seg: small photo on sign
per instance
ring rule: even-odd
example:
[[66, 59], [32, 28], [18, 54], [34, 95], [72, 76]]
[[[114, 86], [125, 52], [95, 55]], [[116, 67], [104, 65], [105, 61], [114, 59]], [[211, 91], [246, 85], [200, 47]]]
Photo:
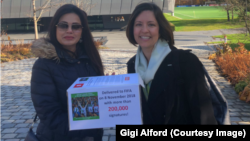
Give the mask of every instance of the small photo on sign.
[[86, 81], [90, 78], [82, 78], [78, 81]]
[[73, 121], [86, 120], [99, 119], [99, 110], [98, 97], [98, 93], [96, 92], [89, 92], [87, 93], [81, 93], [73, 94], [71, 95], [72, 105], [72, 111]]

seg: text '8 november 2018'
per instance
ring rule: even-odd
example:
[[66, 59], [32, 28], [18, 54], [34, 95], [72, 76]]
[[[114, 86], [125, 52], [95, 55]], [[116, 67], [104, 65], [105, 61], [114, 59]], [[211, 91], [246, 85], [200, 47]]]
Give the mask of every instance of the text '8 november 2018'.
[[210, 125], [198, 126], [199, 125], [186, 126], [162, 125], [117, 125], [116, 128], [116, 139], [119, 140], [136, 140], [146, 138], [158, 139], [177, 138], [201, 138], [214, 139], [218, 138], [224, 139], [222, 138], [229, 139], [245, 139], [250, 138], [250, 126], [245, 125], [236, 125], [214, 126]]

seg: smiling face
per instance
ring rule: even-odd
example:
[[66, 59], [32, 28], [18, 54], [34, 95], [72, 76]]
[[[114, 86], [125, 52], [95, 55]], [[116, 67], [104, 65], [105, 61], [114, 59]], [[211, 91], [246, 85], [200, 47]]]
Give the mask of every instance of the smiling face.
[[152, 11], [147, 11], [149, 10], [141, 12], [135, 20], [134, 25], [134, 29], [133, 34], [134, 32], [134, 38], [138, 45], [139, 44], [141, 46], [142, 50], [148, 50], [152, 51], [155, 45], [159, 38], [159, 26], [157, 20], [156, 20], [154, 15]]
[[[79, 17], [79, 16], [74, 13], [70, 13], [63, 15], [59, 20], [59, 21], [57, 25], [56, 33], [56, 37], [58, 41], [64, 48], [69, 50], [73, 52], [75, 52], [76, 48], [76, 44], [77, 44], [81, 37], [82, 32], [82, 28], [80, 28], [76, 29], [76, 27], [81, 25], [81, 21]], [[74, 25], [75, 28], [72, 29], [72, 25]], [[68, 28], [64, 28], [67, 26], [68, 24]]]

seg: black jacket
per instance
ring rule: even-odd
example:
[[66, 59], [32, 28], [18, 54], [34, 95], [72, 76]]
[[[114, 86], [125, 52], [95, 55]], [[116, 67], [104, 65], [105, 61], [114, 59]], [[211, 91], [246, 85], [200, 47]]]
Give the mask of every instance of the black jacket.
[[[146, 124], [218, 124], [214, 116], [211, 100], [208, 89], [206, 84], [201, 62], [199, 60], [195, 55], [191, 53], [187, 53], [183, 56], [180, 57], [180, 65], [182, 72], [181, 72], [184, 81], [180, 82], [177, 76], [173, 66], [173, 49], [166, 57], [161, 64], [158, 69], [152, 81], [147, 102], [144, 96], [142, 89], [141, 92], [142, 103], [143, 123]], [[127, 69], [128, 73], [135, 73], [135, 55], [127, 63]]]
[[43, 39], [39, 39], [32, 43], [32, 52], [39, 58], [34, 64], [32, 69], [31, 86], [31, 97], [37, 114], [40, 119], [40, 122], [37, 128], [37, 135], [40, 141], [63, 141], [82, 140], [85, 136], [90, 136], [94, 137], [94, 141], [101, 141], [103, 133], [103, 129], [79, 130], [73, 131], [69, 131], [68, 117], [67, 100], [66, 91], [78, 77], [95, 76], [100, 75], [95, 72], [88, 57], [86, 55], [78, 53], [78, 59], [74, 59], [68, 55], [69, 54], [64, 51], [55, 47]]

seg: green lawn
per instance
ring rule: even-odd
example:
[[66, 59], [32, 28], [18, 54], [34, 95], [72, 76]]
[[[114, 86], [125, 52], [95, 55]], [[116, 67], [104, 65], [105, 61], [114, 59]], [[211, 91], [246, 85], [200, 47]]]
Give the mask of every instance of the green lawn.
[[[212, 6], [210, 7], [175, 7], [174, 13], [176, 18], [177, 17], [183, 19], [211, 19], [218, 18], [227, 18], [227, 14], [225, 10], [224, 11], [222, 7]], [[235, 16], [236, 18], [236, 15]]]
[[227, 19], [179, 19], [170, 15], [166, 13], [164, 13], [166, 19], [175, 25], [175, 31], [200, 31], [211, 30], [222, 29], [226, 29], [239, 28], [244, 27], [244, 23], [242, 21], [241, 23], [237, 22], [228, 22]]
[[[221, 9], [223, 8], [217, 7], [176, 7], [175, 10], [175, 15], [174, 17], [167, 13], [164, 13], [166, 19], [175, 25], [175, 31], [203, 31], [207, 30], [226, 29], [239, 28], [244, 27], [244, 23], [242, 22], [240, 23], [236, 21], [232, 21], [228, 22], [227, 19], [226, 12]], [[195, 18], [194, 16], [194, 12], [192, 11], [195, 11]]]
[[[232, 48], [238, 47], [238, 44], [236, 43], [240, 42], [245, 44], [245, 48], [250, 51], [250, 36], [246, 36], [245, 34], [228, 34], [227, 36], [228, 42]], [[220, 35], [218, 36], [214, 36], [212, 37], [224, 39], [224, 35]], [[209, 42], [212, 43], [217, 43], [215, 42]]]

